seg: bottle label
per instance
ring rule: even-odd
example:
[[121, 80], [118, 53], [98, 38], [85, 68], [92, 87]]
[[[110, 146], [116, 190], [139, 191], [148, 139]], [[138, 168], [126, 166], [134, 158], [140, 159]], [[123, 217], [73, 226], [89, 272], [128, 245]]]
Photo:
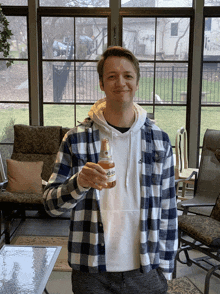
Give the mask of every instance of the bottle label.
[[115, 167], [109, 169], [105, 169], [107, 177], [108, 177], [107, 182], [112, 182], [116, 180], [116, 178]]

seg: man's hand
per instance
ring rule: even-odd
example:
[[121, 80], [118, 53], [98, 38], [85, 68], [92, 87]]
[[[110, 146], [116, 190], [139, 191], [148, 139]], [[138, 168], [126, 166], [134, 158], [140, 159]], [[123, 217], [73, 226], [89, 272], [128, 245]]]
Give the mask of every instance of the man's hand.
[[91, 162], [87, 162], [80, 172], [78, 177], [78, 181], [79, 185], [85, 188], [87, 188], [91, 187], [96, 189], [101, 190], [107, 186], [107, 181], [106, 183], [107, 178], [105, 170], [98, 164], [93, 163]]

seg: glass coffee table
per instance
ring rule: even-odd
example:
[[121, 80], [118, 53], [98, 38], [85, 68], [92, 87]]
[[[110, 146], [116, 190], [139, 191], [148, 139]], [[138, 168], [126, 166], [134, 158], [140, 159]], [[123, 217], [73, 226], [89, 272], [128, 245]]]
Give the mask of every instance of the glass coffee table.
[[44, 292], [48, 294], [48, 292], [46, 289], [46, 285], [62, 247], [60, 246], [30, 246], [4, 245], [0, 251], [0, 293], [9, 294], [41, 294]]

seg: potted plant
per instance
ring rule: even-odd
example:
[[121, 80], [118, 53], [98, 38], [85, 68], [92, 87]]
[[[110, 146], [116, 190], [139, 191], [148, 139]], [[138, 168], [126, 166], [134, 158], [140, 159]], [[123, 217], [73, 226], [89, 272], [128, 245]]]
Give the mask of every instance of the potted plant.
[[[7, 58], [9, 56], [10, 48], [10, 44], [8, 41], [11, 37], [13, 35], [11, 31], [8, 27], [9, 23], [6, 18], [2, 11], [1, 4], [0, 5], [0, 56], [3, 55], [3, 57]], [[13, 62], [12, 60], [8, 60], [6, 63], [6, 66], [9, 67]]]

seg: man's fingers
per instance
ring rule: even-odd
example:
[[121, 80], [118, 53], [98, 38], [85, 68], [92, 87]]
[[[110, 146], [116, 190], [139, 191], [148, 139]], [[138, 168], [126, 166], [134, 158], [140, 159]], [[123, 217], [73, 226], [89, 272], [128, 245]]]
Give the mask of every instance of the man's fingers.
[[106, 171], [98, 164], [96, 164], [91, 162], [87, 162], [85, 166], [86, 168], [86, 166], [92, 169], [96, 170], [100, 173], [104, 175], [106, 175]]
[[79, 172], [79, 176], [78, 180], [80, 185], [84, 187], [91, 187], [100, 190], [104, 187], [106, 186], [106, 182], [107, 178], [105, 170], [100, 166], [99, 165], [94, 163], [88, 162], [82, 169], [80, 173]]

